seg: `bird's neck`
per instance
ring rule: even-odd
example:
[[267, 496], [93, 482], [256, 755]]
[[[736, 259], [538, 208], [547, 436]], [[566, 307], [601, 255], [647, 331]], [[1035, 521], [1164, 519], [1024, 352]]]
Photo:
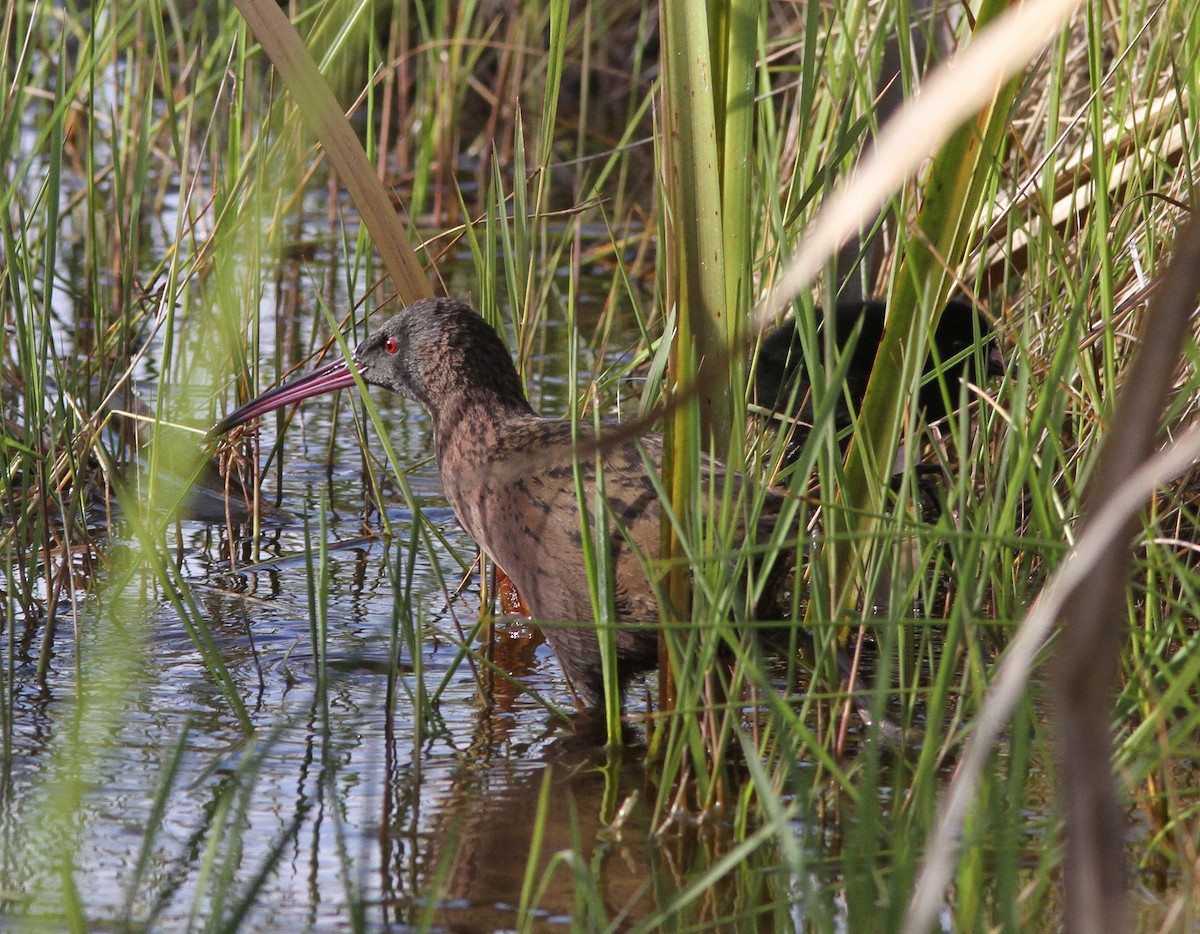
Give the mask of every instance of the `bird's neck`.
[[432, 409], [435, 447], [439, 463], [451, 470], [460, 459], [465, 464], [474, 459], [478, 464], [488, 459], [490, 453], [517, 421], [536, 416], [536, 412], [522, 394], [518, 396], [489, 393], [457, 393]]
[[508, 351], [494, 334], [491, 340], [482, 339], [487, 335], [476, 335], [479, 340], [457, 344], [448, 343], [439, 359], [427, 361], [419, 383], [418, 397], [432, 416], [437, 456], [443, 471], [487, 462], [498, 441], [504, 438], [515, 422], [536, 415], [525, 395], [521, 380]]

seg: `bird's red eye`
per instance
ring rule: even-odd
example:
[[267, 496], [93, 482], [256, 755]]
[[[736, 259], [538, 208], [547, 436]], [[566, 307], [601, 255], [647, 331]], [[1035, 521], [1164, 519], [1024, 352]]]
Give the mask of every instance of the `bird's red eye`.
[[387, 354], [395, 354], [398, 349], [398, 344], [395, 338], [391, 337], [386, 337], [384, 343], [384, 349]]

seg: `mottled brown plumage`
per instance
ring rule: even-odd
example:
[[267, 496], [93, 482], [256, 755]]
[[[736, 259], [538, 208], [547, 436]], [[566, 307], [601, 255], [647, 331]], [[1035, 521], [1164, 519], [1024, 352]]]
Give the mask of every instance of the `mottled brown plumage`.
[[[616, 615], [623, 622], [649, 624], [622, 629], [616, 636], [620, 681], [657, 665], [659, 607], [642, 559], [655, 560], [660, 552], [662, 506], [647, 469], [659, 470], [663, 445], [658, 435], [599, 442], [581, 425], [585, 450], [573, 442], [570, 421], [539, 416], [528, 403], [510, 354], [495, 330], [466, 305], [447, 299], [423, 299], [406, 308], [358, 346], [353, 363], [366, 383], [385, 387], [422, 404], [432, 416], [435, 449], [445, 493], [461, 524], [482, 548], [513, 580], [535, 619], [547, 623], [545, 633], [585, 709], [596, 709], [601, 699], [601, 662], [585, 565], [574, 463], [578, 457], [590, 510], [595, 499], [597, 451], [602, 464], [603, 487], [610, 520], [611, 557]], [[342, 361], [267, 393], [232, 414], [213, 430], [218, 433], [290, 402], [353, 384], [351, 369]], [[766, 502], [758, 535], [766, 534], [783, 498], [765, 490]], [[721, 464], [706, 463], [705, 477], [719, 488], [730, 481]], [[787, 559], [780, 558], [774, 576], [781, 574]], [[777, 607], [760, 605], [760, 610], [775, 615]]]

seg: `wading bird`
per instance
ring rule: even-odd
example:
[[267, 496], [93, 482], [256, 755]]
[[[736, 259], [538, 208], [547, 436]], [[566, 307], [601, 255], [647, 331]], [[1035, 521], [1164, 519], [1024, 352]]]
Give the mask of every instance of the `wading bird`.
[[[446, 497], [461, 524], [489, 557], [512, 579], [534, 619], [540, 623], [586, 714], [599, 714], [602, 700], [602, 666], [586, 563], [580, 502], [587, 504], [587, 529], [597, 527], [597, 495], [602, 489], [616, 621], [617, 674], [622, 689], [631, 676], [658, 666], [659, 580], [661, 572], [662, 506], [656, 482], [662, 463], [662, 436], [649, 432], [633, 434], [614, 423], [602, 425], [598, 437], [588, 426], [538, 415], [528, 402], [511, 356], [497, 332], [475, 311], [452, 299], [430, 298], [409, 305], [358, 346], [350, 361], [339, 360], [264, 394], [229, 415], [212, 430], [216, 435], [282, 406], [354, 384], [356, 372], [366, 384], [387, 388], [422, 405], [431, 415], [435, 452]], [[790, 535], [790, 547], [766, 547], [782, 514], [799, 531], [798, 508], [785, 509], [786, 497], [775, 490], [754, 488], [713, 459], [700, 465], [704, 495], [718, 502], [726, 491], [743, 507], [746, 520], [737, 526], [736, 544], [751, 548], [761, 596], [752, 608], [756, 619], [777, 622], [789, 618], [798, 533]], [[760, 396], [779, 402], [785, 389], [801, 378], [785, 327], [764, 342], [758, 374]], [[865, 326], [858, 342], [865, 348], [879, 341]]]
[[[434, 446], [445, 494], [463, 528], [514, 583], [534, 619], [540, 623], [585, 712], [599, 714], [602, 700], [601, 658], [586, 567], [579, 503], [588, 503], [588, 529], [595, 528], [597, 486], [603, 487], [616, 620], [624, 625], [615, 633], [619, 682], [658, 666], [659, 597], [646, 568], [661, 568], [662, 508], [651, 472], [661, 471], [662, 438], [649, 432], [628, 438], [615, 423], [603, 426], [599, 438], [586, 425], [538, 415], [527, 400], [511, 355], [498, 334], [478, 313], [455, 300], [422, 299], [404, 309], [358, 346], [350, 363], [342, 359], [262, 395], [229, 415], [212, 430], [215, 435], [290, 403], [354, 385], [354, 371], [368, 384], [384, 387], [422, 405], [431, 415]], [[783, 619], [792, 554], [764, 555], [758, 571], [771, 579], [755, 609], [758, 619]], [[756, 489], [755, 524], [742, 543], [765, 543], [785, 500], [781, 493]], [[725, 488], [750, 494], [750, 487], [715, 461], [704, 461], [701, 477], [718, 499]]]

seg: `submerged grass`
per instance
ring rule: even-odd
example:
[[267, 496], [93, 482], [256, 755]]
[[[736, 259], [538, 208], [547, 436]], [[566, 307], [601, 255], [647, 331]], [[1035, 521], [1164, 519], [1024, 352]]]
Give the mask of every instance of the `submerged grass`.
[[[708, 305], [724, 313], [733, 342], [727, 380], [740, 402], [750, 300], [778, 281], [824, 199], [872, 138], [889, 35], [910, 53], [922, 23], [915, 5], [726, 5], [726, 20], [672, 3], [662, 24], [643, 4], [550, 4], [499, 13], [486, 4], [397, 3], [367, 7], [323, 2], [293, 12], [380, 169], [402, 192], [439, 277], [510, 336], [532, 396], [543, 392], [548, 320], [569, 322], [567, 409], [585, 434], [598, 418], [675, 399], [673, 470], [693, 482], [667, 487], [690, 606], [669, 619], [675, 709], [652, 720], [646, 808], [658, 839], [688, 840], [694, 815], [713, 828], [704, 869], [680, 869], [667, 846], [656, 850], [650, 912], [610, 900], [584, 835], [558, 854], [536, 845], [511, 899], [531, 928], [554, 873], [568, 873], [586, 925], [737, 927], [898, 929], [963, 736], [977, 725], [993, 665], [1040, 586], [1074, 542], [1072, 528], [1143, 308], [1195, 185], [1200, 29], [1183, 1], [1089, 6], [931, 165], [896, 193], [856, 251], [868, 291], [887, 295], [919, 348], [952, 290], [979, 300], [997, 329], [1009, 366], [998, 386], [969, 389], [970, 411], [931, 431], [905, 405], [920, 377], [908, 351], [879, 373], [843, 467], [833, 416], [839, 359], [813, 328], [813, 309], [844, 287], [844, 266], [791, 303], [808, 341], [819, 414], [799, 468], [780, 479], [806, 526], [774, 537], [806, 570], [792, 613], [813, 634], [807, 673], [765, 658], [743, 638], [752, 593], [736, 529], [762, 511], [760, 491], [716, 503], [696, 480], [703, 453], [770, 475], [776, 451], [732, 422], [728, 444], [709, 442], [687, 392], [699, 357], [668, 360], [696, 329], [681, 272], [715, 273], [675, 242], [681, 230], [719, 248], [725, 265]], [[326, 170], [285, 92], [230, 3], [188, 11], [149, 1], [73, 12], [19, 1], [0, 20], [4, 106], [0, 116], [0, 290], [6, 334], [0, 442], [6, 611], [0, 639], [0, 788], [12, 789], [28, 691], [38, 686], [67, 701], [55, 714], [54, 758], [30, 806], [1, 791], [0, 906], [6, 915], [93, 921], [90, 893], [72, 883], [89, 778], [110, 746], [153, 648], [146, 603], [173, 601], [232, 720], [252, 736], [217, 796], [193, 868], [191, 923], [232, 928], [250, 916], [304, 816], [259, 847], [240, 835], [272, 735], [230, 677], [193, 579], [181, 573], [185, 487], [204, 467], [199, 434], [225, 406], [230, 374], [247, 395], [290, 370], [351, 318], [349, 345], [387, 298], [368, 237], [349, 220], [330, 180], [327, 211], [312, 204]], [[1194, 481], [1164, 489], [1143, 518], [1125, 610], [1129, 636], [1114, 713], [1118, 775], [1139, 822], [1130, 850], [1138, 882], [1159, 892], [1138, 907], [1146, 927], [1190, 916], [1195, 904], [1194, 760], [1197, 737]], [[1052, 753], [1036, 690], [1024, 695], [981, 777], [945, 907], [955, 929], [1056, 927], [1059, 906]], [[420, 665], [426, 608], [413, 604], [414, 565], [428, 564], [448, 596], [473, 564], [426, 520], [405, 475], [414, 454], [398, 449], [366, 394], [356, 412], [368, 497], [386, 503], [397, 490], [413, 520], [389, 570], [396, 593], [386, 711], [415, 710], [411, 760], [447, 728]], [[713, 107], [675, 138], [689, 86], [658, 99], [657, 70], [693, 29], [706, 35]], [[312, 716], [331, 735], [325, 636], [330, 564], [322, 508], [309, 563], [316, 694]], [[165, 908], [149, 894], [157, 818], [151, 819], [121, 902], [125, 924], [154, 924]], [[722, 210], [723, 227], [695, 226], [668, 170], [702, 153], [694, 138], [713, 127], [713, 158], [687, 184]], [[348, 838], [334, 847], [353, 925], [364, 926], [374, 900]], [[1164, 426], [1169, 433], [1193, 417], [1199, 355], [1191, 335]], [[942, 467], [932, 516], [925, 485], [910, 468], [893, 490], [887, 463], [901, 433], [906, 461]], [[181, 722], [152, 811], [166, 812], [193, 725]], [[856, 723], [855, 704], [901, 727], [913, 747], [895, 751]], [[603, 523], [597, 523], [591, 576], [600, 620], [609, 604]], [[484, 683], [497, 671], [464, 620], [456, 649]], [[855, 699], [840, 687], [834, 650], [844, 646], [869, 672]], [[254, 529], [226, 547], [244, 565], [262, 540]], [[552, 794], [549, 771], [530, 822], [544, 830]], [[431, 926], [439, 912], [413, 898], [407, 920]], [[322, 760], [322, 795], [337, 796], [336, 760]], [[899, 81], [911, 89], [924, 67], [904, 53]], [[450, 875], [448, 859], [425, 869], [433, 890]], [[290, 468], [280, 446], [267, 459], [276, 482]], [[622, 819], [609, 799], [601, 822], [619, 836]], [[669, 137], [668, 160], [656, 163], [651, 139]], [[456, 270], [433, 257], [464, 256]]]

